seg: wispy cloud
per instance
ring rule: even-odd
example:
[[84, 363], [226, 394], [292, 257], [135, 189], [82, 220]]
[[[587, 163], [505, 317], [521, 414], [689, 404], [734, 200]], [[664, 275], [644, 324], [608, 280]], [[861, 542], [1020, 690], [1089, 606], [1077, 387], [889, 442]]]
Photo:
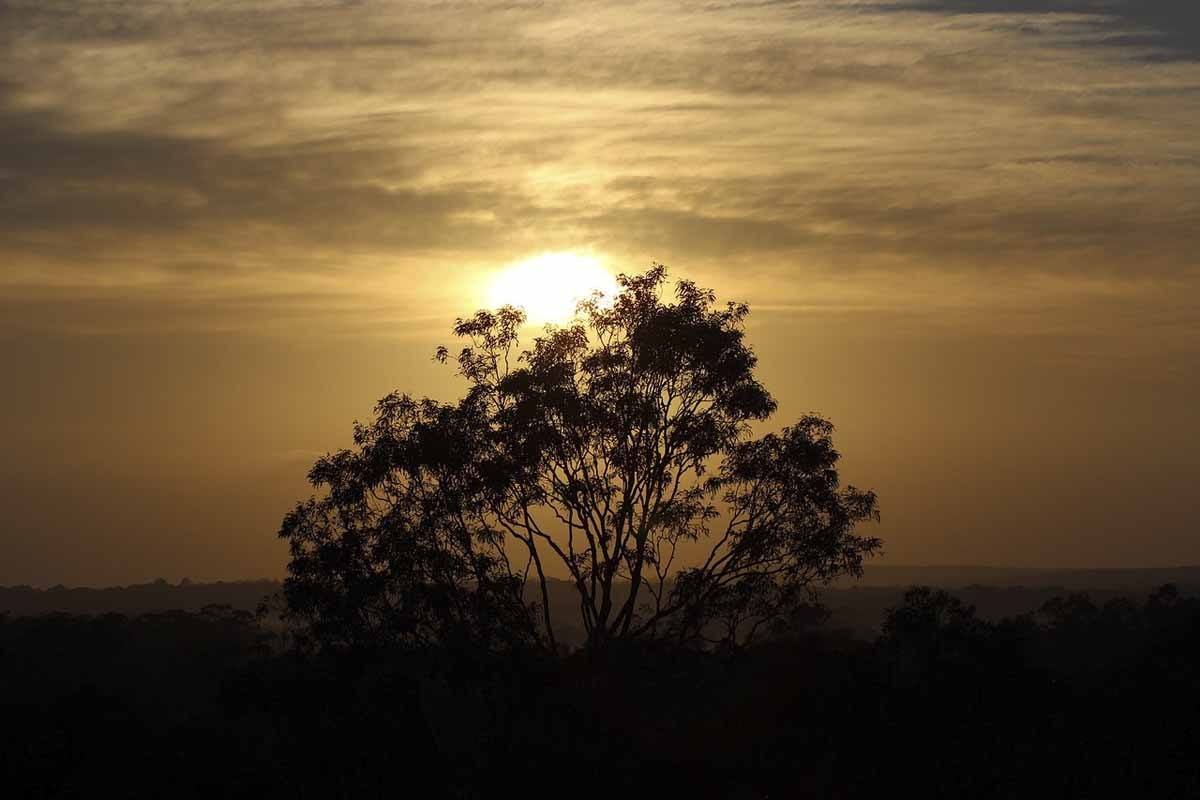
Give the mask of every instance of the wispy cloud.
[[[899, 0], [877, 6], [884, 11], [926, 11], [944, 14], [978, 14], [1024, 18], [1049, 15], [1069, 21], [1082, 33], [1076, 43], [1127, 48], [1136, 57], [1157, 60], [1200, 58], [1200, 7], [1190, 0]], [[1023, 30], [1036, 33], [1040, 28], [1030, 25]]]
[[688, 3], [639, 2], [559, 3], [72, 2], [7, 2], [0, 17], [0, 178], [2, 256], [10, 266], [0, 283], [7, 302], [121, 291], [125, 303], [182, 306], [191, 292], [209, 298], [213, 321], [248, 297], [270, 297], [284, 329], [290, 306], [326, 296], [329, 325], [382, 291], [396, 309], [428, 307], [429, 271], [466, 275], [540, 249], [580, 246], [607, 253], [626, 269], [659, 257], [704, 274], [720, 263], [753, 263], [758, 279], [742, 288], [765, 298], [796, 291], [825, 274], [886, 272], [924, 281], [938, 274], [984, 274], [1025, 287], [1040, 275], [1193, 280], [1200, 180], [1194, 4], [1151, 0], [900, 0], [896, 2]]

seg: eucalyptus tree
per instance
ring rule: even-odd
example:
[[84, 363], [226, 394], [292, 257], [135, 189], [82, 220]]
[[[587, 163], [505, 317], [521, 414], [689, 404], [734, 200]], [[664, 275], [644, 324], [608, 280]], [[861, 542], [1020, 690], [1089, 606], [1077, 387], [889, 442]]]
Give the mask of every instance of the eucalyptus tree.
[[[592, 651], [622, 640], [665, 639], [688, 645], [743, 643], [801, 613], [821, 585], [842, 574], [860, 574], [865, 559], [882, 547], [878, 538], [856, 534], [859, 524], [879, 517], [874, 493], [840, 485], [830, 422], [808, 415], [780, 431], [755, 438], [752, 427], [773, 415], [777, 403], [755, 376], [757, 358], [745, 340], [746, 304], [718, 304], [713, 293], [683, 279], [670, 286], [662, 264], [641, 275], [621, 276], [616, 297], [585, 300], [569, 324], [550, 326], [522, 348], [523, 312], [511, 306], [457, 320], [454, 331], [462, 346], [438, 349], [436, 359], [454, 366], [468, 387], [461, 401], [446, 403], [394, 393], [380, 400], [372, 423], [355, 425], [354, 448], [324, 456], [308, 476], [321, 493], [300, 504], [285, 518], [280, 533], [292, 553], [284, 591], [291, 613], [319, 643], [331, 644], [445, 645], [459, 643], [495, 649], [540, 646], [559, 651], [555, 622], [577, 617]], [[571, 609], [554, 609], [556, 578], [571, 585]]]

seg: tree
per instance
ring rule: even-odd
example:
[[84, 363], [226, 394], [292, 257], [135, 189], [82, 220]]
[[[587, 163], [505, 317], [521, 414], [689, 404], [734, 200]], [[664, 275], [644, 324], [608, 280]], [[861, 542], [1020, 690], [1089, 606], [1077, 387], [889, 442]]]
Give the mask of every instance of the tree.
[[528, 349], [519, 349], [523, 312], [510, 306], [458, 320], [453, 331], [464, 343], [457, 353], [439, 347], [437, 360], [454, 364], [469, 386], [464, 399], [451, 405], [394, 393], [379, 402], [373, 423], [355, 426], [354, 447], [319, 459], [308, 478], [326, 493], [298, 505], [284, 520], [280, 533], [292, 550], [285, 592], [290, 611], [318, 641], [329, 644], [381, 643], [409, 645], [460, 642], [495, 649], [537, 644], [557, 651], [550, 583], [556, 573], [570, 582], [589, 650], [622, 640], [665, 639], [685, 644], [739, 644], [790, 620], [808, 604], [818, 586], [842, 574], [860, 574], [864, 558], [880, 549], [880, 539], [855, 535], [858, 523], [879, 517], [874, 493], [840, 486], [829, 421], [809, 415], [778, 433], [751, 439], [751, 424], [769, 418], [777, 404], [753, 375], [757, 360], [744, 338], [745, 303], [717, 306], [714, 293], [680, 280], [669, 299], [666, 268], [658, 264], [642, 275], [619, 277], [620, 290], [608, 305], [598, 296], [581, 303], [571, 324], [547, 327]]

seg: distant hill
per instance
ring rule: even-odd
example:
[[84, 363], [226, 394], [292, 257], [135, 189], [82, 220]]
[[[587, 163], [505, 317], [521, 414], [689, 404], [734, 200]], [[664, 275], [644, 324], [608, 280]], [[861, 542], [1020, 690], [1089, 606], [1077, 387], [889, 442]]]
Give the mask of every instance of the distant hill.
[[1038, 588], [1055, 587], [1071, 591], [1122, 589], [1139, 591], [1169, 583], [1200, 588], [1200, 566], [1148, 568], [1071, 568], [1067, 569], [966, 566], [876, 566], [867, 566], [863, 579], [842, 579], [835, 584], [836, 588], [875, 586], [898, 586], [927, 585], [950, 589], [972, 586], [990, 586]]
[[[869, 568], [861, 581], [843, 580], [823, 592], [823, 600], [833, 613], [831, 625], [850, 629], [860, 636], [873, 637], [887, 609], [898, 605], [907, 586], [929, 585], [947, 589], [974, 606], [983, 618], [995, 619], [1034, 611], [1052, 597], [1073, 592], [1088, 592], [1099, 603], [1120, 595], [1140, 599], [1164, 583], [1173, 583], [1186, 593], [1200, 593], [1200, 567], [1100, 569], [1041, 569], [963, 566], [877, 566]], [[92, 614], [117, 613], [129, 615], [171, 610], [196, 611], [208, 605], [224, 605], [252, 611], [282, 587], [278, 581], [260, 580], [232, 582], [171, 584], [164, 581], [113, 588], [64, 588], [0, 587], [0, 611], [22, 616], [52, 613]], [[549, 585], [556, 627], [563, 641], [581, 640], [582, 628], [572, 615], [577, 603], [572, 585], [565, 581], [550, 580]], [[532, 585], [528, 597], [533, 600], [539, 593]], [[616, 603], [625, 599], [617, 586]]]
[[39, 589], [26, 586], [0, 587], [0, 613], [7, 612], [19, 616], [52, 613], [93, 614], [116, 613], [130, 615], [169, 610], [196, 611], [208, 605], [226, 605], [239, 609], [254, 611], [265, 597], [280, 590], [280, 582], [267, 580], [206, 583], [185, 582], [177, 585], [162, 580], [151, 583], [107, 588], [68, 588], [60, 586], [47, 589]]

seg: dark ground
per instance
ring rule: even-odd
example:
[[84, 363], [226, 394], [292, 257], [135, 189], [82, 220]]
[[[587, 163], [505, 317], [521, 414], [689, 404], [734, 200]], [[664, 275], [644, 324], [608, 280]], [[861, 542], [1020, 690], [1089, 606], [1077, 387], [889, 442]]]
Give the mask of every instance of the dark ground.
[[[831, 593], [835, 623], [722, 656], [641, 646], [552, 663], [531, 655], [486, 656], [444, 652], [299, 655], [245, 611], [226, 607], [144, 613], [10, 615], [0, 620], [0, 768], [10, 797], [285, 797], [504, 796], [509, 789], [522, 795], [756, 797], [882, 797], [915, 790], [928, 797], [1184, 797], [1200, 795], [1200, 605], [1188, 589], [1147, 591], [1129, 600], [1130, 588], [1093, 589], [1089, 597], [1047, 588], [972, 588], [946, 593], [869, 587]], [[208, 587], [152, 587], [86, 595], [121, 603], [207, 600]], [[889, 607], [894, 611], [855, 633], [839, 622]], [[268, 584], [225, 584], [246, 598]], [[31, 593], [5, 589], [0, 598], [28, 597]], [[61, 590], [38, 596], [83, 597]]]

